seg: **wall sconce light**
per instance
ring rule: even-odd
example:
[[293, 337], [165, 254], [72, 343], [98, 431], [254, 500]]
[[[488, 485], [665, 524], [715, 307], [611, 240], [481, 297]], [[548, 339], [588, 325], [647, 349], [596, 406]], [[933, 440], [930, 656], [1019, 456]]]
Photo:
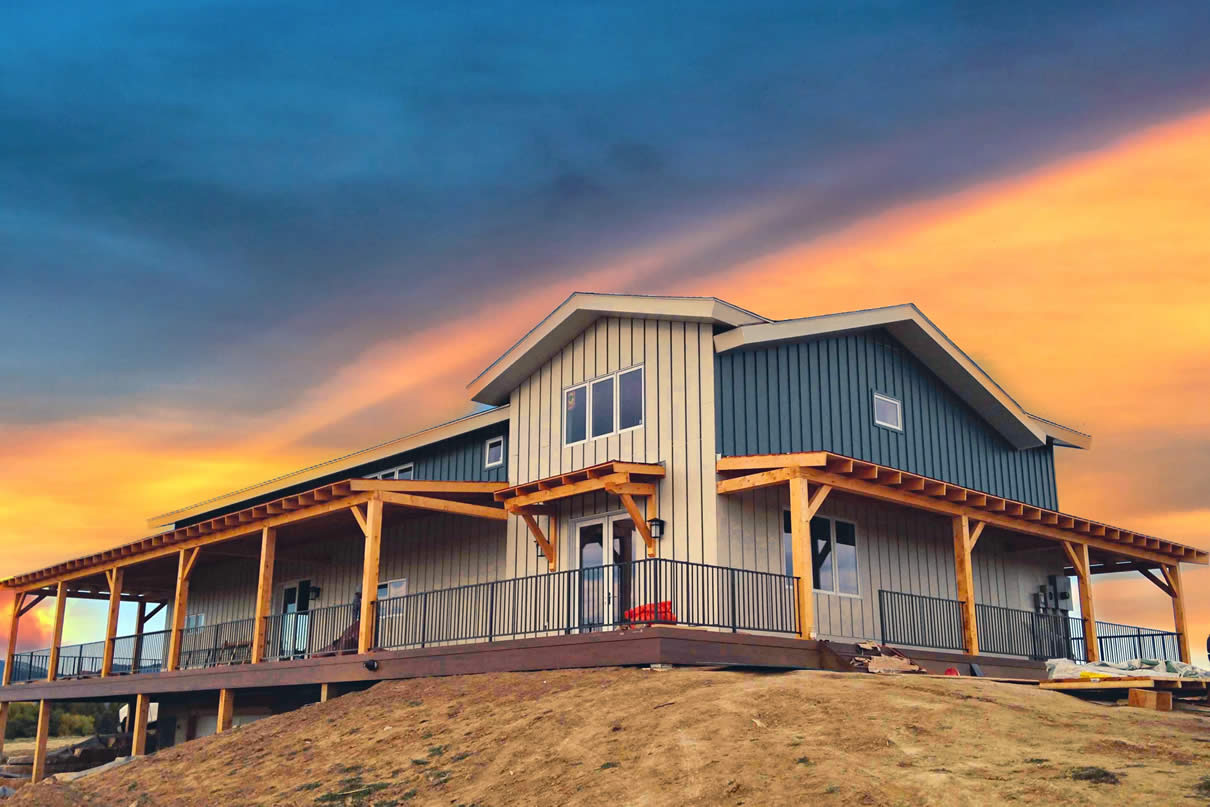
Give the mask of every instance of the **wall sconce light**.
[[648, 519], [649, 530], [652, 538], [658, 541], [663, 537], [665, 524], [664, 520], [657, 517], [655, 518]]

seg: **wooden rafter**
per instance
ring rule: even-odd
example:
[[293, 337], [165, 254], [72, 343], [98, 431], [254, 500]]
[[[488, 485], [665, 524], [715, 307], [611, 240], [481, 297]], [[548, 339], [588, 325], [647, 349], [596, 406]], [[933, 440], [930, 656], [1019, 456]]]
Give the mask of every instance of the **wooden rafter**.
[[1176, 593], [1167, 582], [1155, 576], [1154, 572], [1146, 568], [1139, 568], [1138, 571], [1155, 585], [1162, 591], [1170, 597], [1175, 597]]
[[403, 493], [382, 492], [378, 494], [384, 503], [415, 509], [498, 520], [507, 520], [509, 514], [501, 507], [476, 504], [427, 496]]
[[544, 533], [533, 515], [523, 510], [518, 512], [531, 534], [542, 550], [548, 562], [548, 571], [557, 571], [557, 547]]
[[[526, 506], [591, 491], [603, 489], [606, 481], [619, 482], [650, 482], [665, 476], [663, 465], [609, 461], [575, 471], [532, 481], [499, 490], [494, 495], [495, 500], [519, 507]], [[542, 493], [555, 493], [555, 496], [536, 496]]]
[[355, 479], [348, 482], [353, 492], [369, 491], [408, 493], [482, 494], [493, 494], [505, 487], [499, 482], [415, 480], [393, 480]]
[[[724, 457], [718, 461], [717, 468], [722, 475], [742, 470], [752, 473], [797, 467], [814, 482], [834, 484], [838, 489], [952, 516], [963, 515], [996, 527], [1057, 541], [1070, 540], [1098, 549], [1157, 564], [1180, 562], [1210, 564], [1210, 552], [1006, 499], [982, 492], [826, 452], [813, 452], [808, 455], [764, 455], [749, 457]], [[718, 483], [720, 493], [734, 492], [725, 478]], [[821, 468], [818, 454], [823, 454], [825, 458]], [[799, 462], [805, 456], [808, 464]]]
[[978, 541], [981, 536], [986, 525], [984, 522], [979, 522], [971, 521], [970, 540], [970, 548], [973, 550]]
[[657, 556], [657, 548], [655, 540], [650, 531], [650, 527], [630, 493], [620, 493], [619, 498], [637, 530], [645, 543], [647, 558], [653, 558]]

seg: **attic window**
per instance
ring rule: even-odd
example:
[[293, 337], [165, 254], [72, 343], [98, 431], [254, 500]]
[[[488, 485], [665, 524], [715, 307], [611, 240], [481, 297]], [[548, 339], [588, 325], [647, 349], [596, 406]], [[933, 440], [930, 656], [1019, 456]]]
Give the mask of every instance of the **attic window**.
[[493, 468], [503, 465], [504, 438], [501, 435], [487, 440], [485, 444], [485, 468]]
[[369, 478], [387, 480], [410, 480], [414, 478], [414, 463], [408, 463], [379, 473], [371, 474]]
[[899, 400], [874, 392], [873, 399], [874, 424], [898, 431], [903, 431], [902, 410], [902, 405]]

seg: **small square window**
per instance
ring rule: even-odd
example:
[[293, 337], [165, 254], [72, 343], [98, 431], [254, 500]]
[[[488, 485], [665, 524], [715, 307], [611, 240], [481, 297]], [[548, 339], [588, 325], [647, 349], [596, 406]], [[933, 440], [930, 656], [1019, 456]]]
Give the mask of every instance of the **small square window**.
[[902, 412], [902, 405], [900, 401], [874, 392], [873, 399], [874, 421], [877, 425], [899, 431], [903, 431]]
[[486, 441], [485, 446], [485, 468], [492, 468], [501, 466], [503, 463], [504, 438], [502, 436], [492, 438]]

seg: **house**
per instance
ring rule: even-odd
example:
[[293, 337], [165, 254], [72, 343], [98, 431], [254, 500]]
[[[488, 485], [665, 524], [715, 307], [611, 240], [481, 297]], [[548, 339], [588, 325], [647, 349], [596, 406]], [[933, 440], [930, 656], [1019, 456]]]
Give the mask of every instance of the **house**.
[[[10, 639], [0, 702], [133, 698], [137, 752], [145, 747], [147, 705], [159, 701], [161, 726], [199, 725], [199, 711], [214, 715], [214, 729], [379, 679], [480, 671], [669, 662], [815, 667], [863, 640], [897, 645], [933, 668], [980, 666], [1018, 677], [1041, 675], [1041, 659], [1159, 656], [1189, 660], [1180, 564], [1207, 564], [1207, 552], [1061, 511], [1054, 467], [1056, 451], [1090, 449], [1091, 437], [1026, 411], [912, 304], [776, 322], [714, 298], [573, 294], [469, 384], [478, 411], [460, 419], [151, 519], [152, 537], [0, 581], [16, 592], [10, 636], [17, 637], [20, 617], [44, 597], [56, 598], [55, 643], [46, 650], [17, 654]], [[1174, 631], [1097, 622], [1091, 579], [1100, 574], [1138, 572], [1173, 600]], [[90, 645], [59, 646], [67, 598], [107, 599], [109, 630]], [[138, 610], [134, 634], [115, 635], [122, 604]], [[161, 612], [166, 630], [145, 628]]]

